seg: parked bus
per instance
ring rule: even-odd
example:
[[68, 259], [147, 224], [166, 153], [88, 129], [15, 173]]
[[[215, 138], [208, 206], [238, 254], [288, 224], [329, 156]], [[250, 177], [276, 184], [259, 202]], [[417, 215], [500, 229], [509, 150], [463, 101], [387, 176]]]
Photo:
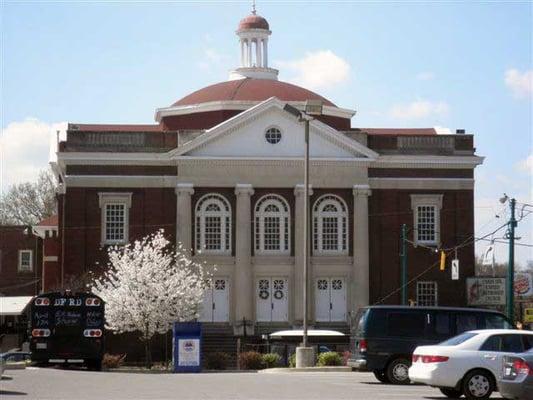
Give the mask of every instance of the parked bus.
[[31, 358], [32, 362], [43, 364], [86, 365], [90, 370], [100, 370], [104, 351], [104, 303], [101, 298], [90, 293], [75, 293], [67, 291], [62, 293], [58, 292], [47, 293], [34, 297], [31, 303], [29, 329]]

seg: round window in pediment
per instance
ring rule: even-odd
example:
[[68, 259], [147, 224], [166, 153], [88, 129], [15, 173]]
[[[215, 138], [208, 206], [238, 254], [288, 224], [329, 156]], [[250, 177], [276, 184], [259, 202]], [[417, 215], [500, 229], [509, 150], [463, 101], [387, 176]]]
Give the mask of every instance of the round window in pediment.
[[271, 144], [276, 144], [280, 142], [282, 137], [281, 131], [277, 128], [273, 127], [266, 130], [265, 135], [266, 141]]

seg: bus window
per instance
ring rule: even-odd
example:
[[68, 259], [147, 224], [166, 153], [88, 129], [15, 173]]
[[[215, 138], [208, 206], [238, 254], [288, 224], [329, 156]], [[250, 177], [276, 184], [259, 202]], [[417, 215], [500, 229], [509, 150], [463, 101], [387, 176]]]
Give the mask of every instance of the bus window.
[[456, 334], [462, 333], [466, 331], [474, 330], [478, 329], [477, 318], [476, 314], [472, 314], [458, 313], [456, 316]]

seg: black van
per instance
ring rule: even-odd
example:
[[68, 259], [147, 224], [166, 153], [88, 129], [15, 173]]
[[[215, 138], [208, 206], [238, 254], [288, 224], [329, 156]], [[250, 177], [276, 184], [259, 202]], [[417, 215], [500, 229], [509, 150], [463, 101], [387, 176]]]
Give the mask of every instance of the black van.
[[371, 306], [359, 309], [351, 325], [350, 349], [352, 353], [351, 357], [348, 361], [348, 365], [359, 370], [372, 371], [377, 379], [384, 383], [404, 384], [409, 383], [408, 372], [411, 362], [412, 353], [417, 346], [435, 344], [468, 330], [483, 329], [512, 329], [513, 327], [505, 315], [496, 311], [470, 308], [389, 306]]

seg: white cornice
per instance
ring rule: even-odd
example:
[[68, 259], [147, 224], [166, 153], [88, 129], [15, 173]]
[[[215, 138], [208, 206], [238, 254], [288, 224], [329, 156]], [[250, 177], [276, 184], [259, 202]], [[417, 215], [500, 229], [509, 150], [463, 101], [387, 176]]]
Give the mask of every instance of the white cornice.
[[[261, 101], [224, 100], [190, 105], [165, 107], [161, 108], [157, 108], [154, 117], [157, 122], [160, 122], [162, 118], [170, 116], [185, 115], [197, 113], [226, 110], [238, 110], [243, 111], [262, 103]], [[323, 108], [324, 115], [335, 117], [350, 119], [357, 113], [354, 110], [326, 105]], [[305, 107], [305, 102], [301, 101], [289, 101], [288, 103], [303, 111]]]
[[382, 155], [372, 163], [372, 168], [442, 168], [465, 169], [474, 168], [483, 163], [484, 157], [476, 156], [447, 156], [425, 155]]
[[177, 183], [177, 177], [173, 176], [135, 176], [113, 175], [100, 176], [100, 175], [78, 175], [74, 176], [65, 176], [67, 187], [99, 187], [122, 188], [147, 187], [162, 187], [175, 188]]
[[[290, 166], [301, 166], [304, 162], [303, 157], [297, 158], [288, 157], [282, 158], [265, 158], [243, 157], [221, 157], [181, 156], [176, 160], [177, 166], [194, 165], [205, 165], [222, 166], [227, 165], [247, 167], [248, 166], [277, 166], [281, 165]], [[372, 161], [366, 158], [310, 158], [310, 165], [315, 166], [335, 166], [358, 167], [366, 167], [371, 166]]]

